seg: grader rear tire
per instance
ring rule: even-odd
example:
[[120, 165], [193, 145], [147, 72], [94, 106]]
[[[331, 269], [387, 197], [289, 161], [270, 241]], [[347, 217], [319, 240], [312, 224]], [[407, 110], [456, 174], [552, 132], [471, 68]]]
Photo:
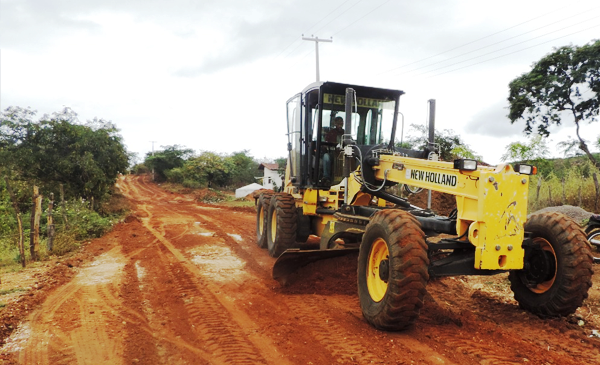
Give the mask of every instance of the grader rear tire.
[[272, 194], [264, 193], [260, 193], [257, 203], [256, 229], [257, 235], [257, 245], [263, 249], [267, 248], [267, 231], [266, 229], [269, 206]]
[[294, 197], [286, 193], [280, 193], [272, 196], [269, 208], [267, 220], [267, 248], [271, 257], [277, 258], [287, 249], [295, 246], [297, 233], [297, 211], [295, 205], [295, 201]]
[[418, 221], [409, 213], [398, 210], [383, 210], [374, 214], [366, 228], [360, 248], [358, 262], [358, 287], [361, 309], [366, 320], [378, 329], [389, 331], [401, 330], [409, 326], [418, 318], [426, 291], [426, 286], [429, 279], [428, 268], [429, 262], [425, 237]]
[[591, 286], [592, 268], [592, 257], [590, 245], [580, 227], [564, 214], [555, 213], [540, 213], [532, 215], [525, 224], [525, 231], [532, 233], [533, 243], [537, 246], [526, 259], [524, 270], [511, 271], [509, 277], [511, 288], [520, 307], [542, 317], [551, 317], [564, 316], [574, 313], [588, 296], [588, 291]]

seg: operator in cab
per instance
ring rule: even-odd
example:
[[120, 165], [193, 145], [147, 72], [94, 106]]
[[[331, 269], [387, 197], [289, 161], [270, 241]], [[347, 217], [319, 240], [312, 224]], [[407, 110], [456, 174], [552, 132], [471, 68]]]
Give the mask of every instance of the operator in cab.
[[[338, 145], [341, 143], [344, 132], [343, 126], [344, 122], [343, 117], [337, 116], [334, 120], [334, 124], [335, 128], [330, 129], [327, 133], [325, 137], [326, 142]], [[329, 184], [332, 180], [331, 172], [332, 170], [333, 156], [331, 156], [332, 152], [329, 151], [323, 154], [323, 179]]]

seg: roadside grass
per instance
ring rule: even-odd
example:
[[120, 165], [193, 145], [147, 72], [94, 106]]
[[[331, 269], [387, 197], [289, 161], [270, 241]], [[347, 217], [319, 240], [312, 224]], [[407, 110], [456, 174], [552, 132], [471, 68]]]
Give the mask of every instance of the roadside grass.
[[588, 160], [581, 162], [572, 164], [571, 166], [560, 171], [560, 175], [552, 172], [545, 177], [538, 175], [531, 176], [529, 184], [529, 212], [552, 206], [568, 205], [577, 206], [590, 212], [600, 213], [600, 201], [597, 201], [597, 193], [595, 183], [592, 175], [599, 172]]
[[[82, 243], [90, 239], [100, 237], [111, 230], [114, 225], [123, 220], [131, 209], [129, 202], [116, 187], [111, 198], [93, 210], [89, 202], [78, 200], [65, 202], [64, 210], [60, 205], [55, 207], [53, 214], [55, 232], [52, 251], [48, 249], [47, 211], [45, 206], [40, 224], [40, 236], [38, 256], [41, 263], [55, 257], [64, 256], [79, 249]], [[17, 247], [19, 236], [16, 227], [0, 238], [0, 273], [22, 271], [21, 256]], [[24, 250], [27, 267], [34, 267], [38, 263], [31, 261], [30, 246], [30, 212], [22, 214]]]

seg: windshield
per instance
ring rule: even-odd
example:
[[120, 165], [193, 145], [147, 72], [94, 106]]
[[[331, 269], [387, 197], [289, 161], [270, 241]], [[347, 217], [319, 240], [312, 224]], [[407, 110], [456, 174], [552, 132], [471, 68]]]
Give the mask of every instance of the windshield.
[[[350, 133], [358, 145], [372, 145], [390, 142], [394, 118], [395, 105], [396, 101], [371, 98], [358, 95], [353, 105], [353, 112], [351, 118], [351, 126]], [[345, 103], [345, 95], [327, 94], [323, 95], [323, 133], [327, 133], [331, 129], [335, 128], [335, 118], [341, 117], [346, 122], [346, 116], [344, 111]]]

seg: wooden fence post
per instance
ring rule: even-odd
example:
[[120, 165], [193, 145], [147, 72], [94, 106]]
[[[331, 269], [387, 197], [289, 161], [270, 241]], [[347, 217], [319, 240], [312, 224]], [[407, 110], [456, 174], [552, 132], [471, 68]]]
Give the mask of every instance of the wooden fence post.
[[548, 185], [548, 190], [549, 188], [548, 195], [548, 206], [552, 206], [554, 205], [552, 195], [552, 189], [550, 185]]
[[33, 188], [34, 193], [33, 196], [33, 203], [31, 217], [30, 242], [30, 253], [32, 261], [36, 261], [40, 258], [38, 256], [39, 250], [39, 233], [41, 213], [42, 196], [39, 193], [39, 189], [36, 185]]
[[64, 195], [64, 191], [63, 184], [60, 184], [60, 188], [61, 206], [61, 210], [62, 216], [64, 223], [66, 231], [67, 230], [69, 229], [69, 225], [67, 217], [65, 204]]
[[578, 206], [581, 207], [582, 205], [582, 193], [583, 179], [584, 179], [582, 175], [581, 181], [582, 181], [580, 185], [579, 184], [578, 193]]
[[55, 194], [51, 193], [48, 207], [47, 226], [47, 248], [49, 253], [52, 252], [53, 248], [53, 242], [55, 230], [52, 213], [53, 214], [54, 195]]
[[595, 184], [595, 188], [596, 192], [594, 206], [594, 212], [596, 213], [598, 210], [597, 205], [598, 207], [598, 202], [600, 195], [600, 188], [598, 180], [597, 175], [595, 172], [593, 175], [593, 179]]
[[567, 203], [566, 199], [565, 188], [565, 177], [561, 178], [562, 190], [562, 197], [561, 204], [563, 205]]
[[539, 196], [542, 183], [542, 176], [540, 175], [538, 179], [536, 195], [536, 206], [539, 206]]
[[26, 267], [26, 263], [24, 249], [24, 238], [22, 221], [20, 212], [17, 201], [7, 176], [5, 176], [5, 180], [8, 192], [11, 199], [12, 204], [16, 214], [18, 227], [18, 233], [19, 237], [18, 246], [22, 267], [24, 268]]

